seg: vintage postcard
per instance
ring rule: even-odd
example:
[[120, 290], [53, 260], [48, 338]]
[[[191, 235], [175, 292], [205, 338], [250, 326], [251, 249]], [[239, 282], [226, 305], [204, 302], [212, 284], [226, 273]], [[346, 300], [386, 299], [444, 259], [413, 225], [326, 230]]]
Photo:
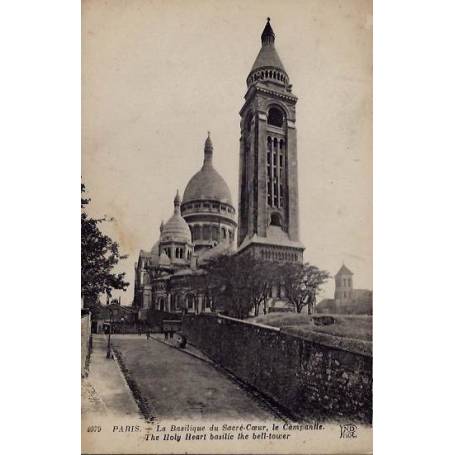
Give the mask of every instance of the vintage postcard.
[[372, 315], [372, 2], [368, 0], [186, 0], [82, 0], [82, 22], [81, 363], [82, 453], [87, 454], [367, 454], [372, 452]]

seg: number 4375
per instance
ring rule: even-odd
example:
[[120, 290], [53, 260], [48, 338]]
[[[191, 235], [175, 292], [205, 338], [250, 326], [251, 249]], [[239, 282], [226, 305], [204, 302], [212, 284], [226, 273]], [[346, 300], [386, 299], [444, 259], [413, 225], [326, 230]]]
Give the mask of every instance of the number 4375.
[[92, 426], [88, 426], [87, 431], [88, 432], [101, 432], [101, 426], [91, 425]]

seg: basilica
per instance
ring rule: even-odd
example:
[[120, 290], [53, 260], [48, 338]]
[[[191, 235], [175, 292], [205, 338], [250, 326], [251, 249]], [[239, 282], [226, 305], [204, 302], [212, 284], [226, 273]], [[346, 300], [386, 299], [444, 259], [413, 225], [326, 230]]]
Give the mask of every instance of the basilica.
[[215, 310], [205, 287], [205, 271], [200, 267], [209, 259], [221, 254], [250, 254], [259, 259], [283, 262], [302, 262], [304, 248], [299, 238], [297, 155], [295, 106], [298, 98], [293, 94], [289, 77], [275, 47], [275, 35], [268, 19], [261, 36], [261, 48], [246, 79], [247, 89], [240, 112], [239, 199], [236, 211], [228, 185], [213, 165], [214, 147], [209, 133], [204, 145], [202, 168], [189, 180], [182, 197], [177, 190], [173, 203], [173, 212], [167, 222], [160, 225], [158, 239], [150, 250], [141, 250], [135, 266], [134, 305], [138, 311], [140, 319], [145, 319], [148, 309], [174, 313], [180, 312], [199, 313]]

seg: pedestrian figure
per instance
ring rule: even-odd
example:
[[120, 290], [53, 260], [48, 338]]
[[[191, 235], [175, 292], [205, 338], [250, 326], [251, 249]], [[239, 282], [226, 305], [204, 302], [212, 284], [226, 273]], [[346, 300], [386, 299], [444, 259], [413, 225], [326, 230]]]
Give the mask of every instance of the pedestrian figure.
[[168, 338], [168, 331], [166, 330], [164, 331], [165, 339], [166, 341]]
[[186, 337], [184, 335], [180, 335], [178, 340], [178, 344], [180, 348], [184, 349], [186, 347], [187, 341]]

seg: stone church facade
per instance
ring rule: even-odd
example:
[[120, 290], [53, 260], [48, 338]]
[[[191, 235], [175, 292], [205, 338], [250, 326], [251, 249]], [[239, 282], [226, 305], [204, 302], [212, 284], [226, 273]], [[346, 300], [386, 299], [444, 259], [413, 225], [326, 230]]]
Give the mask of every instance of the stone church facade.
[[213, 304], [206, 293], [205, 273], [200, 267], [204, 261], [218, 254], [233, 253], [236, 249], [235, 238], [237, 237], [237, 254], [250, 254], [265, 260], [291, 262], [302, 262], [304, 248], [299, 239], [299, 232], [296, 121], [295, 106], [298, 98], [293, 95], [289, 77], [275, 48], [275, 35], [268, 19], [261, 36], [261, 49], [247, 77], [247, 90], [244, 104], [240, 112], [240, 145], [238, 218], [228, 185], [213, 165], [214, 148], [209, 134], [205, 142], [202, 168], [189, 180], [181, 199], [178, 191], [175, 197], [173, 214], [166, 223], [161, 223], [158, 240], [149, 251], [140, 251], [135, 267], [134, 307], [138, 310], [140, 319], [144, 319], [148, 308], [172, 313], [181, 312], [199, 313], [213, 310]]
[[317, 312], [321, 313], [362, 314], [372, 314], [372, 304], [373, 300], [372, 291], [367, 289], [355, 289], [353, 283], [353, 273], [344, 263], [335, 275], [335, 290], [333, 299], [323, 299], [317, 306]]

